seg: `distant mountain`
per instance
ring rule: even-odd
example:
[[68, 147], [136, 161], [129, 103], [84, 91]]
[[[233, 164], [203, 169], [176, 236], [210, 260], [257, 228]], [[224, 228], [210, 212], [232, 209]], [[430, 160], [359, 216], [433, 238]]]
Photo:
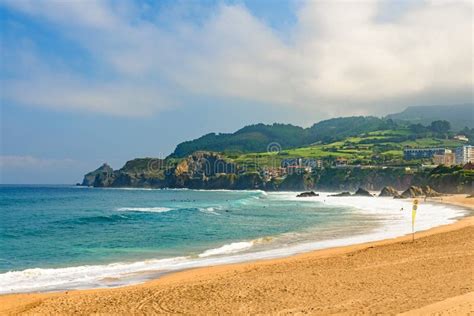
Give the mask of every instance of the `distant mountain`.
[[424, 125], [429, 125], [432, 121], [439, 120], [446, 120], [450, 122], [452, 130], [459, 131], [465, 127], [474, 128], [474, 104], [469, 104], [454, 105], [432, 106], [411, 106], [407, 108], [402, 112], [389, 115], [385, 118], [397, 121], [404, 121], [412, 123], [420, 123]]
[[319, 122], [308, 128], [304, 128], [288, 124], [278, 124], [276, 123], [271, 125], [259, 124], [247, 126], [233, 133], [219, 134], [211, 133], [194, 140], [184, 142], [179, 144], [176, 148], [172, 156], [177, 157], [185, 157], [197, 151], [208, 151], [232, 153], [264, 152], [268, 150], [275, 150], [276, 148], [268, 146], [279, 146], [284, 149], [295, 148], [309, 145], [316, 142], [328, 142], [378, 130], [389, 129], [392, 125], [390, 121], [374, 117], [360, 117], [348, 117], [331, 119]]

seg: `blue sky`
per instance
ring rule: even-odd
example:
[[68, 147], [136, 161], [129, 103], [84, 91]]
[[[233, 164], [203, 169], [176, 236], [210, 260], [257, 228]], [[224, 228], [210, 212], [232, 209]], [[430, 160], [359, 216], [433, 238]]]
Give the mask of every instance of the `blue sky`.
[[368, 114], [382, 115], [400, 110], [410, 105], [469, 103], [472, 99], [472, 5], [470, 1], [363, 1], [358, 2], [320, 1], [74, 1], [1, 0], [0, 5], [1, 33], [1, 183], [73, 183], [81, 180], [82, 175], [105, 161], [118, 169], [127, 160], [135, 157], [168, 155], [179, 142], [195, 138], [209, 132], [232, 132], [246, 124], [282, 122], [307, 126], [327, 117]]

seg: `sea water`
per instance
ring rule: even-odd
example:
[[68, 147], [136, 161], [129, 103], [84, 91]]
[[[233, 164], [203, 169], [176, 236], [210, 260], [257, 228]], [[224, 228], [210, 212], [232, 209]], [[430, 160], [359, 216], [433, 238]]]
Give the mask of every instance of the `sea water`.
[[[286, 256], [302, 252], [400, 236], [411, 232], [411, 202], [407, 200], [396, 200], [389, 198], [351, 197], [330, 197], [328, 193], [320, 193], [319, 197], [297, 198], [295, 192], [231, 191], [162, 190], [140, 189], [107, 189], [61, 186], [4, 186], [0, 187], [0, 293], [9, 293], [120, 286], [143, 281], [167, 272], [196, 267]], [[422, 202], [417, 213], [416, 231], [452, 222], [468, 213], [462, 208]]]

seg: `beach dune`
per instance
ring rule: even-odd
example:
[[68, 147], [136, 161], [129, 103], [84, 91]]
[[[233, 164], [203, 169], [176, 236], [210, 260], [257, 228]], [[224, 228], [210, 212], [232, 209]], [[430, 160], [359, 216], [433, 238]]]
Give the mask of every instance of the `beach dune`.
[[[317, 314], [322, 315], [343, 313], [384, 314], [395, 314], [407, 312], [411, 315], [440, 313], [463, 314], [473, 310], [472, 304], [474, 277], [474, 219], [469, 217], [452, 224], [417, 233], [416, 241], [411, 243], [411, 236], [359, 245], [323, 250], [281, 259], [195, 269], [172, 274], [144, 284], [120, 288], [52, 293], [4, 295], [0, 297], [0, 314], [92, 314], [96, 313], [145, 314], [269, 314]], [[446, 198], [443, 202], [453, 202]], [[469, 199], [463, 198], [462, 203]]]

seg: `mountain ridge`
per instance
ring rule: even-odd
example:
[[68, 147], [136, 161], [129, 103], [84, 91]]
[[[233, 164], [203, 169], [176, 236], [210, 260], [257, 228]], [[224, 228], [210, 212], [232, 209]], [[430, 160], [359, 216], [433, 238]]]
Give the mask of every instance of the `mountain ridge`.
[[470, 103], [465, 104], [449, 105], [414, 106], [409, 106], [403, 111], [385, 116], [385, 118], [394, 120], [395, 121], [403, 121], [415, 124], [419, 123], [425, 125], [435, 120], [445, 120], [451, 123], [454, 131], [460, 131], [466, 127], [470, 128], [474, 128], [474, 104]]
[[473, 104], [459, 104], [461, 105], [437, 106], [410, 106], [398, 113], [390, 114], [384, 117], [366, 116], [353, 116], [332, 118], [320, 121], [307, 128], [294, 125], [281, 123], [265, 124], [259, 123], [245, 126], [233, 133], [209, 133], [198, 138], [178, 144], [171, 156], [181, 158], [189, 155], [198, 150], [232, 153], [238, 153], [261, 152], [266, 151], [270, 143], [275, 143], [284, 148], [295, 148], [309, 145], [320, 142], [325, 143], [337, 141], [349, 137], [381, 130], [389, 130], [400, 124], [404, 125], [417, 124], [428, 125], [435, 120], [445, 120], [449, 122], [453, 131], [459, 132], [465, 127], [474, 128]]

